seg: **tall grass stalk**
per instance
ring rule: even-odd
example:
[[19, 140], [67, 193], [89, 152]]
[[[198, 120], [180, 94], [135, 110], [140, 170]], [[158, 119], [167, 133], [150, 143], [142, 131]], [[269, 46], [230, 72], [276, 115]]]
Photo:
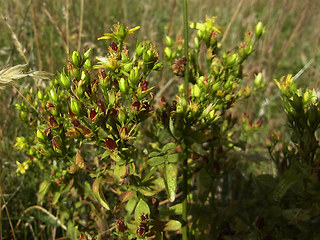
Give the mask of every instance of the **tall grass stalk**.
[[[188, 191], [188, 144], [185, 140], [186, 150], [186, 155], [184, 160], [183, 161], [183, 169], [182, 167], [183, 175], [183, 193], [182, 214], [182, 219], [183, 223], [182, 232], [182, 238], [183, 240], [187, 240], [188, 238], [188, 224], [187, 215], [188, 215], [187, 211], [188, 205], [187, 201]], [[188, 27], [188, 11], [187, 0], [182, 0], [183, 2], [184, 34], [184, 48], [186, 60], [185, 72], [184, 77], [184, 89], [185, 99], [188, 104], [189, 86], [189, 80], [188, 76], [189, 70], [189, 62], [188, 43], [189, 39], [188, 34], [189, 25]], [[188, 126], [185, 127], [188, 128]]]

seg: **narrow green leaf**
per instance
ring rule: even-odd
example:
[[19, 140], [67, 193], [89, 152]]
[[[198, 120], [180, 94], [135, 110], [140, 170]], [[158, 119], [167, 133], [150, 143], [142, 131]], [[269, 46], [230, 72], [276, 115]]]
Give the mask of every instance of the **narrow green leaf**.
[[144, 213], [144, 215], [148, 215], [150, 218], [150, 210], [148, 204], [142, 199], [140, 199], [136, 207], [135, 212], [135, 220], [137, 225], [141, 220], [141, 217]]
[[97, 201], [104, 207], [108, 210], [110, 210], [110, 208], [106, 200], [101, 188], [101, 178], [97, 178], [94, 182], [92, 186], [92, 188], [93, 194]]
[[56, 192], [54, 195], [52, 202], [52, 204], [56, 204], [58, 201], [61, 195], [61, 193], [60, 192]]
[[40, 204], [42, 204], [44, 197], [48, 191], [51, 184], [51, 182], [47, 180], [44, 180], [40, 185], [38, 193], [38, 200]]
[[274, 190], [273, 195], [274, 200], [276, 201], [280, 201], [284, 196], [293, 184], [294, 185], [297, 181], [297, 180], [285, 178], [281, 180], [280, 181]]
[[158, 156], [154, 157], [148, 159], [148, 164], [153, 167], [156, 166], [163, 164], [166, 161], [167, 157], [168, 156]]
[[170, 203], [171, 201], [172, 203], [175, 199], [177, 183], [177, 166], [176, 164], [168, 163], [166, 165], [165, 163], [164, 175], [166, 187], [168, 194]]
[[101, 157], [101, 159], [99, 160], [101, 160], [109, 156], [111, 153], [110, 151], [106, 150]]

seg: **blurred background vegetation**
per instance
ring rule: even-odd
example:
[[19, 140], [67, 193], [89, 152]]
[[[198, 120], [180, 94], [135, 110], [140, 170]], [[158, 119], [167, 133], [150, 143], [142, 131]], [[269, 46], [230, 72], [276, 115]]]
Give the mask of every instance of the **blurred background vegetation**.
[[[0, 0], [0, 26], [1, 30], [0, 41], [0, 69], [9, 66], [28, 63], [28, 69], [45, 71], [55, 73], [64, 67], [68, 58], [68, 53], [76, 49], [85, 50], [93, 46], [96, 55], [102, 55], [106, 53], [106, 42], [96, 40], [108, 31], [113, 24], [120, 22], [129, 27], [141, 26], [141, 28], [129, 42], [134, 46], [137, 40], [149, 40], [154, 43], [161, 53], [164, 47], [164, 38], [166, 34], [177, 38], [183, 34], [182, 14], [181, 3], [177, 0], [110, 0], [106, 1], [100, 0], [44, 0]], [[308, 86], [318, 89], [320, 82], [320, 13], [320, 2], [316, 0], [271, 0], [267, 1], [263, 0], [189, 0], [189, 21], [204, 21], [206, 16], [217, 16], [217, 24], [223, 27], [224, 37], [224, 50], [229, 51], [228, 46], [233, 46], [241, 41], [245, 33], [249, 29], [253, 30], [256, 23], [261, 20], [266, 26], [266, 33], [253, 55], [248, 60], [244, 70], [247, 75], [246, 82], [250, 86], [256, 73], [261, 72], [268, 83], [264, 93], [254, 98], [254, 102], [247, 102], [239, 108], [239, 115], [244, 111], [254, 118], [263, 117], [268, 124], [263, 133], [251, 141], [265, 142], [264, 134], [282, 126], [279, 117], [285, 115], [277, 110], [280, 102], [277, 96], [273, 79], [289, 73], [297, 76], [297, 80], [303, 86]], [[26, 131], [20, 124], [14, 105], [19, 96], [13, 88], [7, 87], [0, 91], [0, 161], [1, 173], [0, 178], [3, 195], [8, 205], [10, 214], [14, 221], [36, 199], [34, 187], [38, 182], [26, 182], [23, 177], [16, 178], [16, 161], [22, 161], [23, 156], [16, 152], [13, 147], [16, 137]], [[155, 78], [160, 87], [168, 87], [169, 80], [173, 84], [178, 80], [167, 73], [163, 73]], [[23, 79], [18, 82], [17, 87], [22, 93], [29, 88], [31, 84], [46, 84], [46, 82], [35, 83], [27, 79]], [[7, 216], [2, 211], [1, 222], [7, 226]], [[160, 54], [160, 60], [164, 58]], [[5, 210], [2, 204], [1, 210]]]

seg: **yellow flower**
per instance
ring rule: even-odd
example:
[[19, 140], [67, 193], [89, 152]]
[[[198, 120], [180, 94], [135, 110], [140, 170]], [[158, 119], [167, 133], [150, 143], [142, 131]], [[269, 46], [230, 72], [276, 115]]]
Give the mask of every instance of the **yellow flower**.
[[93, 66], [96, 69], [107, 68], [112, 70], [116, 68], [117, 62], [115, 58], [116, 57], [110, 56], [108, 57], [95, 57], [99, 60], [98, 64]]
[[23, 175], [26, 174], [26, 170], [28, 170], [31, 163], [31, 161], [29, 160], [24, 161], [23, 163], [21, 163], [18, 161], [16, 161], [17, 167], [16, 172], [18, 176], [21, 174]]
[[28, 145], [26, 139], [23, 137], [18, 137], [16, 138], [16, 142], [14, 146], [14, 147], [20, 150], [27, 149], [28, 147]]
[[280, 90], [284, 90], [288, 88], [292, 83], [294, 79], [293, 80], [292, 74], [288, 74], [286, 78], [285, 77], [284, 75], [280, 80], [281, 81], [277, 81], [275, 78], [274, 81], [275, 81], [277, 85]]
[[132, 33], [140, 28], [140, 26], [135, 27], [130, 29], [125, 28], [123, 25], [118, 23], [118, 24], [113, 25], [113, 28], [111, 29], [112, 33], [105, 33], [103, 37], [98, 38], [98, 40], [109, 39], [114, 39], [120, 42], [126, 41], [128, 35], [132, 34]]

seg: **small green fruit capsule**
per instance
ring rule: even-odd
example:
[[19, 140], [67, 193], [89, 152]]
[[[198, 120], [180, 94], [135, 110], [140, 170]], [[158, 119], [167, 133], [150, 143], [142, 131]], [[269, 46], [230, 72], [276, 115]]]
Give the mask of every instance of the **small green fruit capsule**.
[[25, 121], [26, 119], [27, 121], [27, 113], [23, 111], [21, 111], [20, 114], [20, 118]]
[[80, 116], [82, 112], [82, 108], [80, 103], [77, 100], [73, 99], [72, 98], [70, 105], [70, 109], [72, 112], [73, 113], [78, 116]]
[[64, 71], [62, 72], [61, 73], [59, 77], [59, 81], [60, 85], [66, 89], [67, 90], [71, 89], [70, 88], [70, 80], [67, 75], [66, 75]]
[[128, 84], [127, 80], [126, 80], [123, 78], [121, 78], [119, 82], [119, 88], [122, 93], [127, 93], [129, 86], [128, 88]]
[[72, 56], [71, 58], [73, 63], [75, 67], [80, 68], [82, 67], [82, 61], [79, 51], [73, 51]]
[[37, 96], [39, 100], [43, 100], [43, 95], [42, 91], [38, 90], [37, 95]]
[[92, 66], [92, 63], [90, 59], [86, 59], [83, 65], [84, 68], [88, 70], [90, 70]]
[[93, 49], [91, 48], [89, 49], [85, 52], [83, 58], [84, 56], [84, 60], [85, 62], [88, 58], [89, 60], [89, 58], [91, 54]]
[[214, 93], [220, 89], [220, 87], [221, 83], [219, 82], [217, 82], [213, 84], [212, 87], [212, 92]]
[[263, 74], [259, 73], [255, 76], [254, 82], [254, 86], [257, 88], [261, 87], [262, 79], [262, 75]]
[[137, 57], [140, 57], [143, 53], [143, 51], [144, 47], [143, 42], [139, 42], [141, 43], [137, 44], [136, 49], [136, 53]]
[[126, 115], [124, 111], [125, 110], [120, 109], [118, 112], [118, 119], [121, 124], [124, 125], [126, 120]]
[[77, 89], [75, 90], [78, 97], [81, 98], [84, 96], [85, 89], [83, 80], [82, 80], [77, 84], [79, 85], [75, 88]]
[[198, 85], [196, 83], [193, 87], [193, 96], [196, 98], [200, 97], [201, 91]]
[[172, 47], [174, 43], [171, 37], [167, 36], [165, 38], [165, 42], [168, 47]]
[[164, 54], [167, 59], [171, 59], [172, 57], [172, 52], [170, 48], [168, 47], [166, 47], [164, 51]]
[[255, 29], [255, 31], [257, 38], [260, 38], [261, 36], [265, 31], [265, 29], [261, 21], [259, 21], [256, 26]]
[[237, 58], [237, 54], [234, 53], [234, 54], [227, 56], [226, 61], [227, 65], [229, 66], [233, 66], [236, 62]]
[[133, 67], [133, 63], [131, 62], [129, 63], [128, 63], [123, 66], [123, 70], [126, 72], [129, 72]]
[[15, 106], [17, 110], [21, 110], [22, 109], [20, 104], [15, 104]]
[[59, 102], [58, 101], [58, 96], [55, 90], [56, 89], [51, 89], [49, 93], [49, 98], [55, 103]]

